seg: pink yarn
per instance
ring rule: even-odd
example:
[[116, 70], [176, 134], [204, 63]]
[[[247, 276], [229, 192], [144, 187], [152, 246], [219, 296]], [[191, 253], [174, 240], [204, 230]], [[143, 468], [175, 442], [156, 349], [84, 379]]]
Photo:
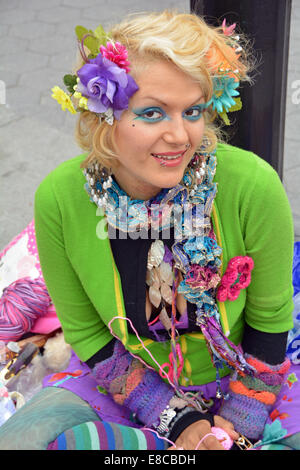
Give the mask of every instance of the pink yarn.
[[36, 319], [46, 314], [50, 304], [51, 300], [44, 282], [39, 279], [32, 279], [28, 277], [17, 280], [4, 289], [0, 302], [0, 339], [6, 342], [19, 340], [25, 333], [30, 331]]
[[219, 427], [212, 427], [211, 430], [212, 432], [219, 441], [222, 441], [221, 444], [224, 448], [226, 450], [230, 450], [233, 444], [233, 441], [226, 431]]

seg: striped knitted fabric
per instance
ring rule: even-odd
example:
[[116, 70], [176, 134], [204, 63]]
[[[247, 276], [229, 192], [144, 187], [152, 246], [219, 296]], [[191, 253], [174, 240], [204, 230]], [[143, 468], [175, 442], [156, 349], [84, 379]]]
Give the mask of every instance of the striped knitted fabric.
[[143, 431], [139, 429], [129, 427], [114, 423], [96, 421], [81, 424], [73, 427], [61, 434], [49, 445], [47, 450], [163, 450], [170, 446], [168, 442], [156, 436], [155, 432], [147, 431]]
[[229, 391], [229, 397], [224, 402], [220, 412], [220, 415], [234, 424], [235, 430], [246, 436], [247, 438], [257, 440], [261, 436], [272, 405], [273, 405], [284, 381], [285, 376], [290, 366], [290, 362], [287, 358], [282, 364], [276, 365], [269, 365], [257, 359], [250, 355], [245, 355], [247, 362], [256, 369], [252, 377], [248, 375], [242, 376], [235, 372], [230, 380]]
[[108, 392], [118, 404], [126, 406], [135, 414], [139, 421], [147, 426], [155, 425], [159, 425], [159, 417], [161, 413], [167, 406], [174, 394], [173, 388], [162, 380], [157, 372], [144, 366], [139, 360], [130, 355], [121, 342], [116, 341], [112, 356], [105, 360], [96, 364], [93, 370], [93, 374], [98, 384]]

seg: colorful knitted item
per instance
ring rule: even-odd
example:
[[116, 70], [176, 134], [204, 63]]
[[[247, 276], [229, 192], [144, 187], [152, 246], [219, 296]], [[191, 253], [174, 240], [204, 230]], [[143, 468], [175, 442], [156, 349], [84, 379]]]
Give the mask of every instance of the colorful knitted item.
[[263, 432], [265, 424], [271, 407], [274, 403], [283, 383], [290, 366], [290, 362], [287, 358], [282, 364], [276, 365], [269, 365], [257, 359], [250, 355], [245, 354], [246, 362], [254, 367], [255, 371], [253, 375], [246, 375], [242, 376], [235, 372], [230, 380], [229, 391], [229, 396], [224, 402], [220, 412], [221, 416], [233, 423], [235, 430], [246, 436], [247, 438], [255, 440], [259, 439]]
[[121, 342], [116, 341], [114, 349], [113, 355], [107, 359], [101, 362], [96, 364], [93, 370], [93, 374], [98, 384], [108, 392], [118, 404], [125, 405], [135, 414], [139, 421], [143, 423], [147, 426], [158, 423], [161, 412], [166, 408], [174, 394], [174, 389], [162, 380], [157, 372], [144, 366], [139, 360], [130, 355]]

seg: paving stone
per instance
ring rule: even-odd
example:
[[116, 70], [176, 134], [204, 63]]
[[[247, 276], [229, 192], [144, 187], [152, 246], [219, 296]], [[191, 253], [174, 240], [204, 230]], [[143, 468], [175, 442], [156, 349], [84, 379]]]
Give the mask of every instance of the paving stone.
[[[13, 53], [18, 53], [22, 52], [27, 49], [28, 40], [19, 38], [14, 36], [10, 34], [3, 37], [0, 42], [0, 56], [5, 55], [9, 55]], [[6, 59], [1, 59], [4, 60]]]
[[45, 54], [40, 54], [32, 52], [28, 52], [26, 51], [22, 53], [18, 52], [6, 55], [5, 60], [0, 61], [0, 75], [3, 70], [5, 70], [12, 73], [16, 73], [25, 72], [38, 69], [46, 66], [49, 60], [48, 56]]
[[[286, 117], [285, 132], [285, 138], [288, 139], [299, 139], [299, 135], [300, 113], [300, 104], [296, 104], [294, 105], [289, 107], [288, 110]], [[300, 160], [299, 163], [300, 165]]]
[[8, 34], [9, 26], [9, 25], [0, 24], [0, 37], [3, 37], [7, 35]]
[[[6, 126], [11, 122], [19, 120], [21, 118], [19, 114], [12, 110], [10, 106], [7, 104], [3, 105], [0, 105], [0, 127], [5, 126]], [[0, 145], [0, 149], [1, 165], [3, 161], [3, 150]]]
[[5, 11], [1, 11], [0, 20], [0, 24], [4, 24], [8, 25], [19, 24], [35, 19], [36, 13], [36, 12], [27, 8], [16, 8], [16, 9]]
[[[46, 36], [50, 37], [55, 34], [56, 30], [55, 25], [42, 22], [38, 21], [27, 22], [22, 24], [14, 25], [10, 26], [10, 37], [17, 37], [21, 38], [34, 39]], [[1, 25], [0, 27], [0, 33], [1, 31]]]
[[1, 12], [7, 11], [10, 10], [14, 10], [19, 8], [23, 5], [21, 5], [22, 0], [14, 0], [4, 1], [2, 0], [1, 3]]
[[18, 81], [20, 77], [20, 74], [16, 73], [9, 72], [8, 70], [1, 70], [1, 65], [0, 67], [0, 80], [4, 82], [6, 89], [13, 86], [17, 86]]
[[74, 8], [83, 8], [85, 9], [95, 7], [93, 8], [98, 8], [105, 9], [109, 8], [109, 4], [113, 4], [115, 0], [84, 0], [84, 2], [81, 0], [62, 0], [61, 6], [65, 6]]
[[69, 38], [63, 37], [57, 34], [49, 36], [36, 39], [30, 39], [28, 49], [30, 51], [48, 55], [54, 54], [61, 51], [76, 50], [76, 43], [71, 36]]
[[65, 19], [68, 18], [68, 21], [72, 21], [73, 19], [77, 22], [80, 17], [80, 10], [68, 7], [60, 6], [53, 8], [51, 4], [51, 8], [42, 11], [38, 11], [36, 18], [41, 21], [48, 23], [64, 23]]
[[[0, 250], [33, 219], [33, 208], [34, 194], [38, 186], [45, 176], [62, 162], [79, 154], [81, 151], [74, 142], [73, 135], [61, 132], [31, 116], [10, 124], [10, 133], [7, 132], [7, 126], [0, 128], [0, 137], [1, 147], [0, 151], [2, 176], [0, 182], [1, 193], [6, 196], [0, 198]], [[2, 168], [5, 163], [5, 170]], [[16, 185], [16, 178], [19, 183]]]
[[63, 86], [62, 77], [65, 72], [49, 68], [44, 68], [39, 70], [27, 72], [22, 74], [19, 81], [20, 89], [27, 88], [33, 89], [38, 96], [44, 91], [50, 94], [51, 92], [51, 88], [56, 85]]
[[299, 140], [297, 140], [297, 136], [294, 136], [294, 139], [288, 138], [285, 139], [284, 161], [284, 175], [288, 170], [292, 170], [300, 166], [299, 145]]
[[12, 110], [22, 116], [22, 115], [27, 114], [33, 111], [33, 107], [37, 107], [39, 105], [40, 99], [39, 93], [33, 88], [24, 86], [22, 87], [12, 87], [7, 89], [6, 98], [7, 103]]
[[[26, 0], [28, 8], [34, 10], [39, 10], [37, 11], [43, 10], [47, 10], [51, 8], [60, 6], [62, 0], [40, 1], [42, 0]], [[82, 0], [82, 3], [86, 1], [84, 0]]]
[[51, 68], [55, 69], [59, 71], [64, 71], [64, 74], [69, 73], [75, 68], [76, 68], [76, 64], [78, 60], [77, 57], [77, 45], [76, 47], [76, 52], [74, 51], [72, 52], [70, 51], [66, 53], [62, 53], [54, 55], [50, 58], [49, 68]]

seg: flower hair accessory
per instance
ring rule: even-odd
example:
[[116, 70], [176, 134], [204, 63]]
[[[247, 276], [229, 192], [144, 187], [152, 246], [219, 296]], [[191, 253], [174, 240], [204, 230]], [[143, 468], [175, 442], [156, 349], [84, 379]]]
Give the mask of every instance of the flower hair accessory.
[[[230, 125], [230, 122], [227, 113], [237, 111], [242, 108], [242, 103], [239, 97], [240, 93], [236, 90], [239, 86], [240, 77], [240, 73], [238, 69], [233, 70], [228, 61], [229, 60], [235, 61], [240, 58], [239, 54], [242, 50], [242, 47], [238, 45], [234, 48], [229, 44], [226, 53], [228, 60], [223, 56], [221, 52], [214, 47], [211, 47], [206, 56], [208, 62], [214, 73], [213, 80], [213, 95], [207, 106], [212, 105], [212, 109], [216, 111], [225, 123], [226, 125]], [[234, 37], [236, 24], [229, 26], [226, 25], [226, 20], [225, 18], [222, 24], [223, 34], [228, 37], [232, 37], [238, 42], [240, 37], [236, 34]]]
[[[107, 42], [107, 37], [101, 25], [94, 32], [87, 30], [81, 26], [77, 26], [75, 29], [78, 39], [80, 52], [85, 64], [78, 70], [76, 75], [65, 75], [63, 80], [69, 92], [69, 95], [57, 86], [52, 89], [52, 97], [58, 101], [61, 105], [63, 110], [67, 109], [74, 114], [78, 111], [88, 110], [98, 115], [111, 125], [113, 124], [115, 118], [119, 120], [123, 111], [128, 109], [129, 98], [139, 89], [134, 79], [129, 75], [130, 65], [126, 48], [118, 42], [114, 43], [111, 40]], [[77, 100], [77, 110], [74, 106], [71, 97]], [[86, 48], [90, 51], [89, 57], [86, 54]]]

